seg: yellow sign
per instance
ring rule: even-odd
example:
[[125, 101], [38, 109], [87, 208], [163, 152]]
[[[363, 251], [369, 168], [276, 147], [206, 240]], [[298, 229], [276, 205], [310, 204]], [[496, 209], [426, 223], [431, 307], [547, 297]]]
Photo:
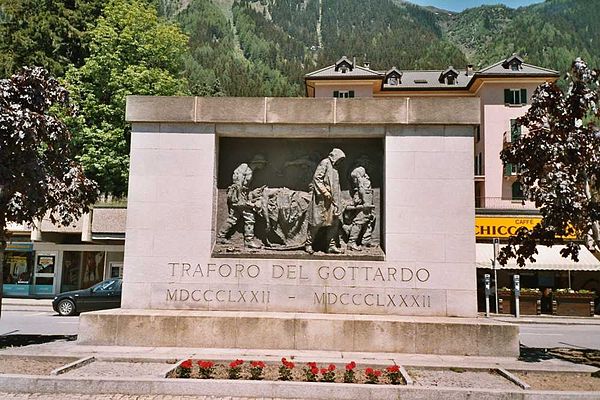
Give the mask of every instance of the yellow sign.
[[541, 221], [541, 217], [532, 217], [528, 216], [524, 217], [482, 217], [476, 216], [475, 234], [477, 238], [493, 238], [497, 237], [502, 238], [506, 238], [515, 234], [518, 228], [524, 227], [531, 229], [538, 223]]
[[[517, 230], [521, 227], [525, 227], [531, 230], [535, 225], [542, 221], [542, 217], [536, 217], [527, 216], [519, 217], [490, 217], [476, 216], [475, 233], [477, 238], [506, 238], [510, 236], [515, 235]], [[568, 236], [567, 239], [575, 239], [575, 236]]]

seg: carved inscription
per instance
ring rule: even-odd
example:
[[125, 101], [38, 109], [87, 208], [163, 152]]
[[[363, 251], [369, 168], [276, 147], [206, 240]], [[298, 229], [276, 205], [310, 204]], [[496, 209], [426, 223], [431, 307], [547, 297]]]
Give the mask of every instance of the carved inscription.
[[[310, 269], [320, 279], [324, 281], [332, 279], [336, 281], [391, 282], [427, 282], [430, 278], [430, 273], [428, 269], [424, 268], [394, 267], [352, 266], [320, 266], [316, 270]], [[234, 264], [220, 263], [197, 264], [182, 262], [183, 263], [169, 262], [170, 277], [195, 278], [205, 278], [209, 279], [214, 277], [227, 278], [248, 278], [255, 279], [267, 276], [263, 269], [255, 264], [246, 265], [238, 263]], [[310, 280], [309, 270], [301, 265], [291, 264], [285, 265], [273, 264], [267, 269], [271, 270], [269, 276], [275, 279]]]
[[354, 293], [344, 292], [340, 293], [332, 292], [322, 292], [320, 293], [314, 293], [314, 303], [319, 305], [323, 304], [332, 305], [346, 305], [396, 308], [394, 307], [417, 308], [431, 308], [431, 296], [425, 295], [393, 294], [369, 293]]
[[[281, 306], [297, 304], [300, 309], [305, 307], [316, 310], [348, 308], [349, 312], [354, 308], [371, 309], [376, 313], [388, 312], [402, 313], [402, 309], [432, 309], [432, 302], [439, 301], [439, 296], [433, 296], [424, 289], [415, 290], [415, 285], [423, 285], [431, 279], [429, 268], [404, 266], [374, 265], [309, 265], [274, 263], [258, 263], [222, 262], [210, 263], [170, 262], [168, 265], [169, 277], [179, 282], [180, 288], [174, 281], [166, 290], [164, 300], [171, 304], [190, 303], [210, 308], [243, 310], [245, 306], [255, 305], [252, 309], [266, 307], [271, 304]], [[281, 291], [282, 287], [289, 289]], [[193, 288], [194, 283], [199, 285]]]

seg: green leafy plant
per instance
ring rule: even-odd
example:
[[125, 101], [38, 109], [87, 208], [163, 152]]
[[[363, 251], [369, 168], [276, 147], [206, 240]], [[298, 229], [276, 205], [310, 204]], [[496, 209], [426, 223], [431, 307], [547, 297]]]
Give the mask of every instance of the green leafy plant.
[[355, 374], [354, 370], [356, 367], [356, 363], [353, 361], [349, 362], [351, 363], [346, 364], [345, 369], [344, 375], [343, 377], [344, 383], [355, 383]]
[[310, 382], [316, 382], [317, 380], [317, 376], [319, 373], [319, 369], [316, 363], [317, 362], [308, 362], [306, 367], [303, 368], [304, 377], [305, 381]]
[[244, 361], [240, 359], [236, 359], [229, 364], [228, 371], [227, 370], [229, 379], [231, 379], [236, 380], [240, 378], [241, 366], [244, 362]]
[[320, 380], [322, 382], [330, 382], [330, 383], [335, 381], [335, 373], [336, 367], [334, 364], [330, 364], [327, 368], [321, 368], [320, 372], [322, 376]]
[[365, 368], [366, 383], [369, 384], [375, 384], [379, 383], [379, 378], [381, 377], [382, 373], [380, 370], [374, 369], [370, 367]]
[[251, 361], [250, 366], [249, 373], [250, 371], [250, 379], [253, 380], [262, 380], [263, 370], [266, 366], [264, 362], [260, 361]]
[[391, 365], [393, 366], [388, 366], [385, 371], [387, 377], [389, 381], [392, 385], [397, 385], [401, 383], [402, 377], [400, 371], [400, 367], [397, 365]]
[[180, 363], [180, 364], [178, 368], [178, 376], [181, 378], [189, 378], [191, 374], [192, 366], [192, 361], [193, 360], [189, 359]]
[[288, 361], [285, 357], [281, 359], [282, 364], [279, 368], [278, 373], [279, 371], [279, 380], [285, 381], [289, 381], [291, 379], [291, 375], [293, 368], [294, 370], [295, 365], [292, 361]]
[[214, 368], [214, 362], [210, 361], [206, 361], [200, 360], [198, 362], [200, 377], [203, 379], [211, 379], [213, 378]]

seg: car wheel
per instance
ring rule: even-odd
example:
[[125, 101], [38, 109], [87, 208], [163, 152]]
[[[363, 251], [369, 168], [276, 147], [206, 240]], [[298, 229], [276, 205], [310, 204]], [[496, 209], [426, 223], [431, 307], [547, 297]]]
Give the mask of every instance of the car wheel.
[[60, 315], [65, 316], [71, 316], [75, 314], [75, 306], [74, 302], [68, 299], [65, 299], [60, 301], [57, 308]]

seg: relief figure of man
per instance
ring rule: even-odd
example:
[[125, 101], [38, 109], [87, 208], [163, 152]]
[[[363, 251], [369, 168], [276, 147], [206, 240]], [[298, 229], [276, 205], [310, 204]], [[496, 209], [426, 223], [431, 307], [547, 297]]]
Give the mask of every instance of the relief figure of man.
[[314, 173], [311, 185], [311, 200], [308, 211], [308, 227], [307, 238], [305, 246], [305, 251], [310, 254], [314, 254], [313, 243], [314, 239], [318, 232], [321, 228], [326, 229], [326, 252], [331, 253], [338, 254], [342, 251], [335, 245], [338, 238], [340, 220], [340, 216], [343, 211], [341, 190], [340, 186], [338, 169], [339, 165], [345, 158], [344, 152], [340, 149], [334, 148], [329, 154], [327, 158], [323, 159], [318, 165]]
[[227, 190], [227, 194], [228, 216], [224, 224], [219, 231], [217, 238], [220, 243], [227, 243], [232, 232], [240, 219], [243, 219], [244, 227], [244, 242], [246, 247], [254, 249], [263, 247], [259, 242], [255, 241], [254, 229], [256, 217], [256, 213], [260, 207], [249, 195], [249, 188], [253, 175], [254, 171], [264, 168], [267, 162], [263, 155], [258, 154], [248, 163], [242, 163], [234, 170], [232, 178], [232, 183]]
[[353, 206], [355, 214], [349, 230], [349, 238], [347, 246], [347, 250], [360, 251], [360, 244], [367, 247], [373, 246], [372, 239], [372, 234], [376, 219], [374, 214], [373, 195], [370, 178], [363, 166], [358, 166], [352, 170], [350, 175], [353, 187]]

